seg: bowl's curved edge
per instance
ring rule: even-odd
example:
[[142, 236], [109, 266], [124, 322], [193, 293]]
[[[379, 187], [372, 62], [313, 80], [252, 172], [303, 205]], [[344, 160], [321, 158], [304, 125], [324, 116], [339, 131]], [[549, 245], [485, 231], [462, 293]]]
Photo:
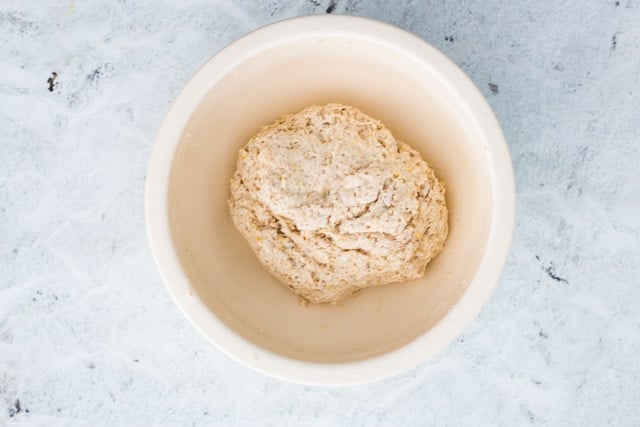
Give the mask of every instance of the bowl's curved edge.
[[[169, 293], [193, 326], [221, 351], [244, 365], [281, 380], [311, 385], [351, 385], [377, 381], [400, 373], [414, 367], [448, 345], [477, 315], [496, 285], [507, 257], [513, 232], [515, 216], [515, 187], [513, 171], [507, 145], [497, 120], [484, 97], [462, 70], [440, 52], [416, 36], [392, 25], [363, 18], [331, 15], [293, 18], [266, 26], [244, 36], [221, 51], [200, 68], [179, 94], [169, 109], [157, 135], [148, 166], [145, 184], [145, 219], [148, 237], [154, 259]], [[280, 356], [255, 345], [234, 333], [205, 306], [193, 293], [173, 247], [168, 212], [168, 186], [173, 156], [182, 132], [194, 110], [212, 85], [248, 57], [277, 43], [284, 35], [288, 40], [319, 35], [328, 37], [347, 36], [373, 41], [401, 51], [422, 65], [434, 68], [466, 107], [480, 134], [484, 136], [488, 155], [492, 163], [493, 212], [486, 249], [474, 278], [458, 302], [444, 318], [424, 335], [396, 350], [370, 359], [347, 363], [311, 363]]]

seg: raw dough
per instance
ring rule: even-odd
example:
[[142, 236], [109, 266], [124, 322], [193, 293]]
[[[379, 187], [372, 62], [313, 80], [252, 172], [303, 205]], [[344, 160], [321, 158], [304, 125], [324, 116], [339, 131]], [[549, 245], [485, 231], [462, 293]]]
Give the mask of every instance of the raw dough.
[[314, 303], [336, 302], [362, 288], [416, 279], [423, 275], [428, 262], [442, 250], [448, 231], [444, 186], [417, 152], [406, 144], [396, 140], [384, 125], [355, 108], [339, 104], [330, 104], [323, 106], [311, 106], [296, 114], [288, 115], [261, 129], [239, 152], [236, 171], [231, 180], [230, 212], [235, 225], [247, 241], [266, 269], [304, 299]]

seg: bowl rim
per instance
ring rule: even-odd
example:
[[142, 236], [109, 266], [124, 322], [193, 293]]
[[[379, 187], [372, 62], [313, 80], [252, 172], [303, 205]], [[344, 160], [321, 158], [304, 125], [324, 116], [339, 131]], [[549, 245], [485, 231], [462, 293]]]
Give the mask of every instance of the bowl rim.
[[[257, 29], [238, 39], [220, 51], [205, 63], [185, 85], [173, 102], [163, 120], [150, 156], [145, 183], [145, 222], [152, 254], [163, 281], [170, 295], [193, 326], [221, 351], [242, 364], [272, 377], [291, 382], [310, 385], [351, 385], [372, 382], [396, 375], [416, 366], [447, 346], [475, 318], [497, 284], [509, 251], [515, 220], [515, 186], [512, 165], [506, 142], [496, 117], [482, 94], [462, 70], [442, 53], [417, 36], [395, 26], [371, 19], [341, 15], [314, 15], [287, 19]], [[240, 63], [258, 53], [278, 44], [311, 37], [348, 37], [375, 43], [399, 51], [414, 61], [435, 71], [467, 110], [467, 117], [473, 121], [491, 163], [492, 207], [487, 244], [475, 275], [458, 301], [442, 319], [423, 335], [395, 350], [363, 360], [343, 363], [321, 363], [304, 361], [281, 356], [256, 345], [237, 334], [222, 322], [190, 289], [189, 281], [179, 261], [172, 241], [168, 211], [168, 188], [173, 156], [184, 128], [191, 116], [211, 87]]]

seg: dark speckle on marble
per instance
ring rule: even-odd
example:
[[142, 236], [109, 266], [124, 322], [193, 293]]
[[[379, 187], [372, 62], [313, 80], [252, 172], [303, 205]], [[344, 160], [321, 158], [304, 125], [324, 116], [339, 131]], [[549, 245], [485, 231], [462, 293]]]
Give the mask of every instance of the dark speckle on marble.
[[337, 0], [331, 0], [329, 3], [328, 7], [326, 8], [326, 12], [327, 14], [331, 14], [335, 9], [337, 5]]
[[454, 37], [452, 36], [445, 36], [445, 41], [447, 41], [453, 43], [454, 41]]
[[89, 82], [94, 82], [98, 80], [100, 76], [101, 72], [100, 67], [98, 67], [91, 73], [88, 75], [87, 76], [87, 80], [91, 81]]
[[548, 336], [546, 332], [542, 330], [540, 330], [538, 334], [540, 338], [548, 339]]
[[535, 420], [535, 415], [532, 411], [528, 410], [526, 412], [528, 418], [530, 422], [534, 422]]
[[559, 276], [555, 273], [555, 267], [551, 264], [545, 268], [544, 269], [548, 276], [555, 281], [564, 283], [569, 284], [569, 282], [565, 279]]
[[[552, 262], [548, 264], [550, 265], [544, 266], [546, 265], [541, 265], [541, 268], [547, 275], [549, 277], [555, 281], [560, 282], [567, 284], [569, 284], [568, 280], [558, 275], [555, 270], [555, 266], [553, 262]], [[535, 255], [536, 260], [542, 264], [541, 259], [539, 255]], [[561, 224], [561, 230], [565, 226]], [[542, 337], [544, 335], [539, 335]], [[542, 334], [542, 330], [541, 333]]]
[[611, 39], [611, 43], [610, 48], [611, 51], [615, 51], [617, 46], [618, 41], [617, 40], [617, 33], [614, 33]]
[[91, 73], [87, 74], [86, 79], [91, 83], [96, 83], [103, 77], [105, 73], [113, 70], [113, 66], [109, 63], [105, 63], [95, 68]]
[[[13, 404], [13, 405], [8, 408], [8, 414], [10, 418], [12, 418], [23, 411], [22, 405], [19, 399], [16, 399]], [[24, 412], [28, 413], [30, 411], [26, 408], [25, 407]]]
[[52, 72], [49, 78], [47, 79], [48, 89], [49, 92], [53, 92], [59, 83], [55, 80], [57, 80], [58, 74], [56, 71]]
[[497, 84], [493, 83], [488, 83], [488, 86], [492, 93], [492, 94], [496, 95], [499, 94], [499, 88]]

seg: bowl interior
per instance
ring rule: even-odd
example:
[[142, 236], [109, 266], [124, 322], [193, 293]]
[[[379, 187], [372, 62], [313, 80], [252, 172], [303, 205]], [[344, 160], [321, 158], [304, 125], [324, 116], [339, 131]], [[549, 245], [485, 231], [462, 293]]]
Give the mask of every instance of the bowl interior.
[[[280, 355], [313, 362], [344, 362], [360, 360], [391, 351], [419, 337], [435, 325], [456, 303], [472, 280], [487, 242], [491, 207], [490, 162], [473, 121], [449, 84], [434, 70], [389, 47], [365, 40], [355, 40], [336, 36], [282, 42], [247, 58], [208, 91], [185, 128], [175, 152], [169, 183], [169, 220], [175, 247], [193, 290], [216, 316], [235, 332], [253, 343]], [[238, 149], [264, 125], [274, 121], [283, 114], [296, 112], [309, 105], [330, 102], [349, 104], [384, 122], [397, 138], [408, 143], [420, 152], [446, 186], [450, 231], [444, 251], [430, 264], [424, 277], [413, 282], [368, 289], [338, 305], [301, 305], [299, 298], [265, 271], [232, 223], [228, 211], [229, 179], [234, 171]]]

